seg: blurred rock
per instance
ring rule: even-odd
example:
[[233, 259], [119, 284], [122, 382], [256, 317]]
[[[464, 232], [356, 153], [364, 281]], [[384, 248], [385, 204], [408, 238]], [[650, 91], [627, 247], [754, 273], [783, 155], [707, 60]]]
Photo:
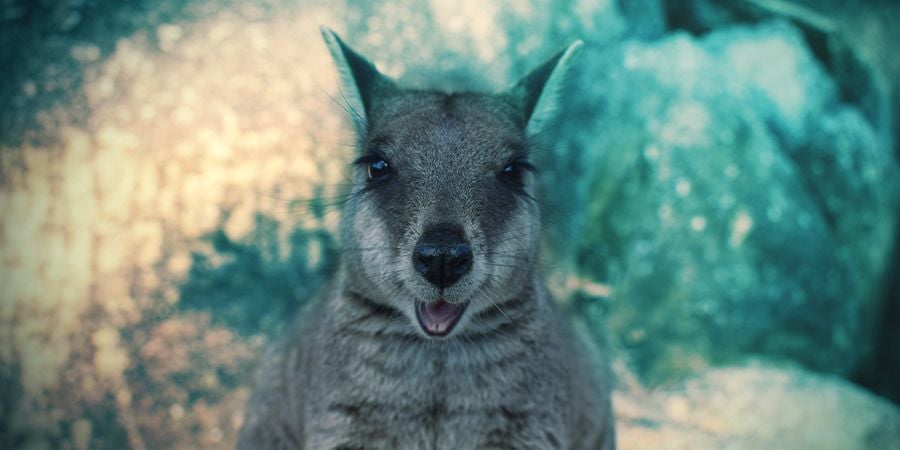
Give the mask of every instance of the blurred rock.
[[619, 448], [623, 450], [637, 449], [748, 450], [763, 448], [805, 450], [888, 450], [900, 448], [900, 410], [895, 406], [837, 378], [817, 375], [798, 369], [753, 365], [708, 370], [677, 386], [646, 392], [620, 392], [614, 399], [618, 415], [617, 427]]
[[889, 43], [900, 40], [900, 30], [893, 25], [900, 19], [900, 8], [891, 0], [871, 0], [851, 3], [833, 0], [750, 0], [738, 2], [715, 0], [663, 0], [663, 7], [672, 29], [686, 30], [695, 34], [704, 34], [713, 30], [744, 24], [751, 24], [775, 18], [789, 21], [799, 29], [813, 53], [833, 78], [842, 99], [856, 104], [885, 140], [892, 140], [897, 151], [898, 137], [893, 131], [900, 129], [900, 116], [890, 113], [900, 108], [900, 85], [897, 80], [900, 73], [900, 60], [894, 57], [894, 49]]
[[[892, 246], [898, 199], [898, 169], [889, 144], [855, 106], [840, 101], [835, 84], [809, 52], [799, 31], [788, 23], [777, 21], [713, 32], [700, 39], [679, 32], [654, 43], [631, 42], [613, 50], [589, 53], [574, 112], [562, 134], [570, 137], [550, 165], [579, 181], [573, 196], [564, 179], [549, 181], [544, 199], [569, 199], [568, 211], [588, 204], [584, 215], [571, 215], [562, 220], [561, 254], [575, 254], [584, 278], [607, 281], [613, 289], [608, 321], [645, 380], [657, 382], [749, 353], [768, 354], [803, 362], [810, 367], [841, 374], [848, 373], [871, 344], [870, 324]], [[565, 241], [579, 249], [570, 253]], [[579, 244], [570, 237], [583, 235]]]

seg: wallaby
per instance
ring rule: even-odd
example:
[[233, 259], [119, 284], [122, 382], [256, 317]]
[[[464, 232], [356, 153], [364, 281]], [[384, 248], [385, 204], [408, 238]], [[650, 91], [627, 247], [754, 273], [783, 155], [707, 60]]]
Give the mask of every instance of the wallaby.
[[339, 71], [343, 95], [356, 122], [358, 157], [354, 164], [352, 188], [342, 214], [340, 267], [327, 288], [306, 307], [289, 333], [268, 350], [263, 359], [238, 445], [239, 449], [615, 449], [614, 427], [607, 377], [585, 344], [557, 309], [540, 278], [538, 259], [540, 223], [529, 159], [536, 134], [551, 121], [562, 81], [581, 43], [577, 41], [500, 94], [404, 90], [325, 27], [322, 34]]

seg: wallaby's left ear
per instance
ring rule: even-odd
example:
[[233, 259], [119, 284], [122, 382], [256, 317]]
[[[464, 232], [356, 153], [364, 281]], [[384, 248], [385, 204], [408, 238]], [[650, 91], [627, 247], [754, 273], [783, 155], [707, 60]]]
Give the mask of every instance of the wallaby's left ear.
[[559, 108], [560, 97], [565, 84], [567, 74], [572, 66], [572, 61], [583, 45], [583, 41], [577, 40], [552, 57], [509, 88], [507, 93], [521, 109], [524, 115], [526, 123], [526, 136], [532, 136], [545, 128], [554, 118]]
[[371, 62], [345, 44], [335, 32], [324, 26], [320, 28], [323, 37], [340, 75], [342, 93], [349, 107], [358, 131], [363, 131], [374, 103], [378, 95], [395, 87], [393, 81], [381, 74]]

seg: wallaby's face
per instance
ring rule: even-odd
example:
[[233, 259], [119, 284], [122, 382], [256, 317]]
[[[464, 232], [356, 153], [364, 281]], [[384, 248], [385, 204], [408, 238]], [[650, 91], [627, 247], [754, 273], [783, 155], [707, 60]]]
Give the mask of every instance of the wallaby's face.
[[[522, 127], [517, 125], [516, 110], [489, 96], [404, 93], [388, 99], [369, 115], [370, 129], [362, 139], [360, 157], [355, 168], [355, 192], [345, 211], [343, 240], [351, 251], [345, 253], [348, 272], [357, 287], [365, 287], [373, 296], [410, 316], [425, 332], [437, 336], [448, 333], [466, 317], [520, 292], [536, 257], [540, 234], [538, 210], [532, 197], [526, 144]], [[439, 303], [436, 309], [426, 309], [424, 305]]]
[[525, 291], [534, 273], [540, 237], [539, 211], [533, 196], [529, 134], [534, 124], [530, 120], [544, 84], [551, 75], [562, 54], [535, 73], [518, 84], [520, 99], [513, 94], [453, 94], [402, 90], [376, 71], [373, 65], [344, 45], [331, 31], [323, 31], [343, 77], [345, 94], [357, 120], [358, 154], [353, 169], [353, 188], [342, 219], [343, 263], [350, 288], [377, 303], [400, 311], [423, 337], [443, 338], [477, 325], [471, 318]]

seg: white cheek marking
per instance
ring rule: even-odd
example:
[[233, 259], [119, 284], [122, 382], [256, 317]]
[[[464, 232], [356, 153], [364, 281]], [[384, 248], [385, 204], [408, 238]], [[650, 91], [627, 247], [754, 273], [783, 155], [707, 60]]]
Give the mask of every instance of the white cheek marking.
[[395, 269], [393, 265], [396, 259], [393, 255], [394, 251], [391, 247], [391, 241], [386, 223], [373, 210], [371, 206], [367, 205], [359, 209], [353, 220], [353, 231], [355, 240], [359, 248], [351, 253], [352, 257], [358, 258], [366, 279], [370, 281], [378, 294], [385, 296], [390, 295], [387, 291], [391, 289], [389, 282]]
[[524, 265], [533, 262], [537, 257], [537, 250], [540, 239], [540, 225], [537, 212], [530, 203], [516, 209], [516, 214], [507, 222], [504, 230], [493, 238], [498, 244], [494, 247], [488, 249], [488, 259], [485, 263], [488, 267], [488, 275], [491, 279], [490, 291], [485, 294], [495, 297], [502, 297], [510, 291], [510, 283], [516, 283], [518, 277], [524, 276]]

